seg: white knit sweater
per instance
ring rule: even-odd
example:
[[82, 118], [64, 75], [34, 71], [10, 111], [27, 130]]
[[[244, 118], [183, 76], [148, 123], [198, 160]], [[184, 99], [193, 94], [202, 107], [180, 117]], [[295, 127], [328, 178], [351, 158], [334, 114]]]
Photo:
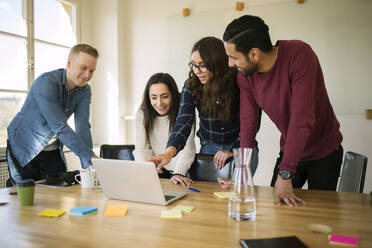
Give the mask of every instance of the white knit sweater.
[[[169, 120], [168, 116], [160, 116], [155, 118], [153, 125], [153, 130], [150, 136], [150, 145], [146, 140], [146, 134], [143, 122], [144, 115], [142, 110], [139, 109], [136, 114], [135, 123], [135, 149], [133, 153], [136, 161], [146, 161], [152, 156], [164, 153], [166, 148], [170, 132], [169, 127], [170, 120]], [[186, 175], [186, 173], [195, 159], [195, 153], [196, 151], [194, 139], [195, 132], [194, 125], [189, 137], [183, 150], [178, 153], [165, 168], [178, 174]]]

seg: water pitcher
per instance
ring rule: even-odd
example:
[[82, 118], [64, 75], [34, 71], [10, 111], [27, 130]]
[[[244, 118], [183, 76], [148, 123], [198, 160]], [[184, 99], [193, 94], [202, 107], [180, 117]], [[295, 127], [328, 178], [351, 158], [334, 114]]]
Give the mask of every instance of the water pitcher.
[[251, 170], [251, 164], [253, 156], [253, 148], [238, 148], [233, 150], [235, 167], [232, 179], [232, 185], [230, 190], [228, 208], [228, 213], [230, 218], [237, 220], [245, 220], [254, 221], [256, 218], [256, 201], [254, 188], [253, 177]]

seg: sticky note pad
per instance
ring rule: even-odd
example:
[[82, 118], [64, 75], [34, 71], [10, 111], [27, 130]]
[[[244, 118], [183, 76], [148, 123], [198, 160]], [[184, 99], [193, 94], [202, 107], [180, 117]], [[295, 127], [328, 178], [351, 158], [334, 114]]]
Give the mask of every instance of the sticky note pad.
[[222, 199], [228, 198], [230, 193], [231, 192], [214, 192], [214, 195], [219, 198]]
[[174, 219], [181, 218], [183, 217], [182, 212], [181, 210], [162, 210], [161, 215], [162, 218], [170, 219]]
[[355, 236], [351, 236], [336, 234], [332, 234], [329, 240], [330, 243], [333, 244], [348, 245], [353, 246], [357, 246], [358, 244], [359, 238]]
[[40, 212], [37, 214], [41, 216], [54, 217], [59, 217], [63, 215], [66, 211], [62, 210], [54, 209], [47, 209], [45, 210]]
[[128, 206], [124, 205], [108, 205], [104, 214], [105, 217], [123, 217], [127, 215], [128, 210]]
[[171, 210], [176, 211], [178, 210], [189, 213], [193, 211], [195, 207], [194, 206], [178, 205]]
[[74, 208], [69, 210], [69, 213], [72, 214], [77, 215], [81, 215], [81, 216], [93, 213], [97, 211], [97, 208], [92, 207], [88, 206], [82, 206], [80, 207]]

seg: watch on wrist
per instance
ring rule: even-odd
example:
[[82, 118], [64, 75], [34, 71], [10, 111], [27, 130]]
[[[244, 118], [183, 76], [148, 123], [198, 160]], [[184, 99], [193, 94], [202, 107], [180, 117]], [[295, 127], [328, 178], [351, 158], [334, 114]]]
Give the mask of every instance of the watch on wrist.
[[280, 169], [278, 173], [280, 177], [284, 180], [288, 180], [292, 178], [294, 174], [291, 172], [287, 170], [281, 169]]

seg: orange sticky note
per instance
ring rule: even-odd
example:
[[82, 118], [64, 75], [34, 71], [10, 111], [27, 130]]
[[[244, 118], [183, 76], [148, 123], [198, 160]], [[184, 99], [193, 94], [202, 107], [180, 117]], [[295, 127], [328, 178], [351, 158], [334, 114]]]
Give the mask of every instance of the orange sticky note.
[[123, 217], [127, 215], [128, 211], [128, 206], [124, 205], [108, 205], [104, 214], [105, 217]]

